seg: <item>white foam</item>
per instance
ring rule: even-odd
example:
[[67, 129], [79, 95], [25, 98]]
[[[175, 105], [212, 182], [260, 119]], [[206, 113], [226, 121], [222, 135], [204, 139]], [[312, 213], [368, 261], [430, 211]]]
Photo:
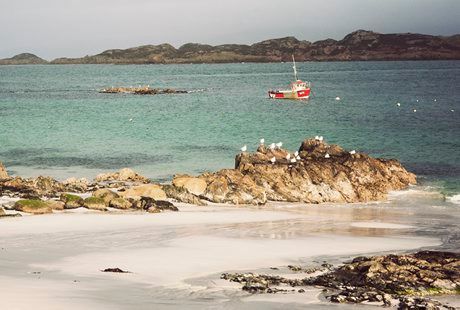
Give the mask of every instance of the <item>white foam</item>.
[[413, 227], [414, 226], [391, 223], [379, 222], [354, 222], [349, 225], [353, 227], [366, 228], [370, 228], [389, 229], [406, 229], [415, 228]]
[[460, 204], [460, 194], [455, 195], [446, 197], [446, 200], [449, 202], [456, 204]]

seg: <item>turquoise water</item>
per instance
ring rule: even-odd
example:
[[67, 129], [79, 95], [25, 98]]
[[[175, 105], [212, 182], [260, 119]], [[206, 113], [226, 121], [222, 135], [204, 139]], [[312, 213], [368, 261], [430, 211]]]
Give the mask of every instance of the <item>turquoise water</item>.
[[[243, 144], [247, 144], [250, 151], [255, 149], [261, 137], [269, 143], [282, 141], [288, 149], [297, 149], [304, 138], [322, 134], [328, 143], [337, 143], [347, 148], [367, 152], [373, 155], [400, 159], [409, 169], [420, 175], [420, 182], [439, 186], [446, 194], [460, 193], [460, 61], [421, 61], [417, 62], [331, 62], [298, 64], [299, 76], [312, 82], [314, 95], [309, 102], [267, 100], [267, 89], [286, 86], [292, 80], [291, 63], [263, 64], [165, 65], [86, 65], [0, 66], [0, 159], [8, 168], [11, 173], [26, 176], [45, 174], [61, 179], [71, 176], [93, 177], [98, 173], [129, 166], [156, 180], [169, 180], [174, 173], [199, 173], [233, 166], [233, 158]], [[140, 84], [155, 87], [170, 87], [197, 91], [189, 94], [142, 96], [97, 93], [98, 88], [114, 86], [136, 86]]]

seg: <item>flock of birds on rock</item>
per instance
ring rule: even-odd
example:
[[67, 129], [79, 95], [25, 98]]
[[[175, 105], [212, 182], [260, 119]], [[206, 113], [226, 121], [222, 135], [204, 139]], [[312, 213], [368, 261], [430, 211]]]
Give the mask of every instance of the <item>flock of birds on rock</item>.
[[[292, 153], [288, 153], [285, 158], [288, 162], [292, 163], [296, 163], [297, 161], [301, 160], [301, 158], [298, 151], [295, 151], [292, 157], [291, 154]], [[272, 143], [268, 146], [270, 150], [281, 149], [281, 148], [283, 144], [282, 142], [277, 142], [279, 143]], [[321, 142], [324, 140], [323, 136], [315, 136], [315, 140]], [[245, 145], [241, 147], [241, 152], [247, 152], [247, 145]], [[270, 160], [271, 163], [274, 164], [276, 163], [276, 158], [274, 155]], [[260, 145], [264, 145], [265, 141], [264, 137], [263, 139], [260, 139]], [[348, 153], [352, 155], [356, 154], [356, 150], [353, 150]], [[324, 157], [326, 159], [330, 158], [330, 154], [326, 153]]]

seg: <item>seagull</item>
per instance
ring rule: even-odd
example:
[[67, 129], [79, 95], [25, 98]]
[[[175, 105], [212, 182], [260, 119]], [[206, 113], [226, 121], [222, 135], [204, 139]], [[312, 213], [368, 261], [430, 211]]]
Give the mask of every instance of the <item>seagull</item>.
[[269, 150], [274, 150], [275, 148], [275, 143], [271, 143], [269, 147], [271, 149]]
[[341, 100], [341, 98], [337, 96], [335, 99], [337, 101]]
[[134, 120], [131, 118], [128, 120], [131, 122]]
[[295, 163], [296, 162], [296, 158], [292, 158], [290, 161], [291, 163]]
[[276, 158], [274, 157], [273, 156], [270, 160], [273, 165], [276, 161]]
[[418, 98], [416, 101], [417, 102], [419, 102]]
[[299, 153], [297, 150], [294, 154], [295, 158], [296, 157], [300, 154]]
[[323, 136], [320, 136], [319, 139], [319, 141], [323, 141]]
[[319, 140], [319, 136], [315, 136], [315, 140]]
[[327, 153], [326, 152], [325, 158], [330, 158], [330, 155]]
[[246, 152], [247, 151], [247, 147], [245, 144], [241, 149], [242, 152]]
[[414, 113], [418, 111], [416, 110], [415, 108], [413, 111]]
[[301, 159], [300, 156], [296, 156], [296, 160], [300, 160]]
[[351, 151], [350, 152], [351, 156], [352, 155], [356, 154], [356, 152], [357, 151], [353, 150]]
[[277, 144], [276, 142], [276, 146], [279, 150], [282, 146], [284, 144], [282, 142], [278, 142]]
[[289, 153], [286, 155], [286, 159], [289, 160], [291, 158], [291, 154]]
[[438, 99], [434, 99], [434, 102], [438, 101], [436, 100]]
[[451, 109], [451, 112], [454, 112], [454, 109]]
[[397, 106], [399, 107], [401, 105], [398, 101]]
[[260, 138], [260, 144], [264, 144], [265, 141], [263, 137], [261, 140]]

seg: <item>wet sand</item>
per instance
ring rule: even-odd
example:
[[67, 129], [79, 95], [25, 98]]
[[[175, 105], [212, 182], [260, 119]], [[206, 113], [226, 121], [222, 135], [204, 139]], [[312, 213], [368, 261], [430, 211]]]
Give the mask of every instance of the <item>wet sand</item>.
[[[179, 204], [180, 212], [155, 214], [135, 213], [109, 214], [83, 211], [65, 212], [57, 214], [1, 219], [0, 282], [2, 289], [2, 306], [6, 309], [195, 309], [271, 309], [294, 308], [325, 309], [335, 307], [352, 309], [353, 305], [334, 305], [321, 301], [320, 290], [313, 287], [302, 294], [251, 295], [240, 290], [240, 286], [219, 279], [221, 273], [228, 271], [258, 271], [269, 272], [271, 267], [285, 268], [287, 264], [310, 265], [317, 261], [327, 260], [335, 264], [357, 255], [407, 251], [422, 248], [452, 248], [458, 245], [455, 235], [460, 215], [457, 207], [447, 215], [445, 208], [451, 208], [436, 196], [427, 199], [424, 195], [408, 192], [393, 196], [387, 203], [340, 205], [271, 204], [265, 207], [232, 207], [219, 205], [202, 207]], [[103, 273], [99, 270], [116, 267], [132, 272], [124, 274]]]

